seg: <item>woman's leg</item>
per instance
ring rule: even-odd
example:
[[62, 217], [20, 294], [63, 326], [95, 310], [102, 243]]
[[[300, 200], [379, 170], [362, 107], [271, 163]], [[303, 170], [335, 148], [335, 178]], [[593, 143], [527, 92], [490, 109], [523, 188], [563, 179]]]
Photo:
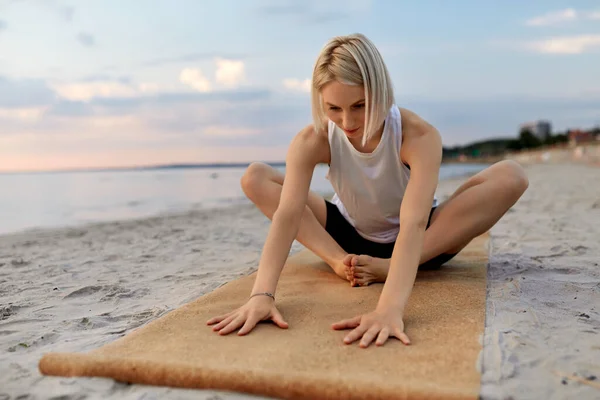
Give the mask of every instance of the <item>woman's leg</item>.
[[528, 187], [529, 183], [523, 168], [517, 162], [506, 160], [494, 164], [470, 178], [455, 191], [452, 196], [440, 205], [433, 214], [431, 225], [425, 238], [424, 249], [422, 256], [422, 262], [429, 260], [440, 254], [451, 253], [457, 253], [469, 244], [471, 240], [492, 228], [500, 219], [520, 198]]
[[[325, 201], [322, 197], [311, 191], [308, 197], [307, 203], [296, 240], [321, 258], [343, 279], [348, 279], [349, 270], [343, 262], [348, 253], [343, 250], [325, 229], [327, 217], [327, 213]], [[272, 219], [273, 215], [278, 207], [281, 195], [284, 175], [269, 165], [262, 163], [252, 163], [246, 171], [241, 180], [242, 189], [246, 195], [261, 211], [267, 218]]]
[[[505, 160], [491, 166], [471, 177], [454, 192], [451, 197], [441, 204], [433, 213], [430, 226], [425, 233], [420, 263], [422, 264], [442, 254], [456, 254], [476, 237], [484, 233], [494, 226], [498, 221], [519, 199], [528, 187], [528, 180], [522, 167], [514, 161]], [[367, 285], [374, 282], [383, 282], [387, 277], [390, 259], [380, 259], [356, 254], [352, 259], [354, 277], [360, 285]]]

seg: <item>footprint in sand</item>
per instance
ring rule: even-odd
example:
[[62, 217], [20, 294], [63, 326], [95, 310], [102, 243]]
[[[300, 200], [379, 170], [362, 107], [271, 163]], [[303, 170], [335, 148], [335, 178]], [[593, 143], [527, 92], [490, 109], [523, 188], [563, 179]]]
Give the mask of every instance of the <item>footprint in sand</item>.
[[582, 255], [586, 254], [589, 249], [588, 247], [581, 245], [577, 245], [579, 246], [571, 247], [571, 248], [576, 254], [577, 255]]
[[101, 290], [102, 290], [103, 286], [88, 286], [81, 288], [74, 291], [65, 296], [64, 299], [81, 297], [93, 294]]
[[0, 307], [0, 321], [7, 319], [11, 316], [15, 314], [16, 314], [16, 309], [18, 308], [11, 305], [6, 306]]
[[13, 259], [11, 262], [12, 265], [16, 267], [20, 267], [25, 266], [30, 264], [30, 262], [23, 259], [24, 258], [19, 258], [17, 259]]

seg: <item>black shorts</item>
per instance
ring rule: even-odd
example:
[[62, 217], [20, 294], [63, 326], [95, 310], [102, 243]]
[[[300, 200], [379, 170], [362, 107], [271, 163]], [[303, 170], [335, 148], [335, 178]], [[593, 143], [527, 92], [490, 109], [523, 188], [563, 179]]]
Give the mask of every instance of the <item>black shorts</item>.
[[[344, 217], [340, 212], [336, 205], [325, 199], [327, 212], [326, 221], [326, 230], [333, 238], [346, 252], [354, 254], [364, 254], [380, 258], [391, 258], [395, 242], [387, 243], [380, 243], [371, 241], [361, 236], [356, 230]], [[438, 269], [445, 263], [454, 257], [457, 253], [452, 254], [441, 254], [426, 262], [420, 265], [418, 269]], [[426, 230], [430, 225], [432, 215], [436, 207], [433, 207], [430, 212]]]

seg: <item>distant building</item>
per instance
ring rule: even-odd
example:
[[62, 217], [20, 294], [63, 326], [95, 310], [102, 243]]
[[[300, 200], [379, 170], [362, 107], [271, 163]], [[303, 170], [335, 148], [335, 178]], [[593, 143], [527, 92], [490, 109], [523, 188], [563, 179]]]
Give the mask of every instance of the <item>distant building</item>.
[[520, 125], [521, 130], [527, 129], [531, 131], [534, 136], [543, 141], [550, 137], [552, 132], [551, 123], [548, 121], [542, 120], [537, 121], [529, 122]]
[[596, 139], [593, 132], [585, 132], [581, 130], [577, 129], [575, 130], [571, 130], [568, 132], [569, 146], [573, 147], [583, 143], [587, 143], [595, 141]]

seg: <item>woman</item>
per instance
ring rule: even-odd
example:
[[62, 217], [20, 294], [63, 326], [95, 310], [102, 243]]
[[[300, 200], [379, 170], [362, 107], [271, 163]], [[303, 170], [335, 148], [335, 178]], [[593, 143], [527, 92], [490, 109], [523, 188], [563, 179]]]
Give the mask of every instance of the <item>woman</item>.
[[[383, 345], [391, 335], [406, 344], [411, 343], [404, 331], [403, 314], [419, 268], [436, 268], [453, 257], [474, 238], [490, 229], [522, 195], [529, 185], [521, 166], [511, 161], [499, 162], [471, 177], [446, 201], [438, 206], [435, 196], [442, 155], [441, 137], [436, 129], [413, 112], [395, 105], [391, 80], [381, 55], [371, 41], [361, 34], [332, 38], [318, 56], [312, 76], [312, 105], [314, 122], [300, 131], [291, 142], [286, 159], [286, 178], [270, 166], [259, 163], [251, 164], [242, 179], [243, 191], [272, 222], [263, 250], [251, 296], [243, 306], [227, 314], [213, 318], [207, 322], [216, 332], [225, 335], [241, 327], [239, 335], [248, 334], [260, 320], [271, 320], [281, 328], [289, 327], [274, 304], [276, 286], [294, 238], [323, 259], [337, 275], [354, 285], [367, 285], [373, 282], [385, 282], [376, 309], [367, 314], [333, 324], [332, 329], [353, 329], [343, 340], [348, 344], [360, 339], [360, 347], [367, 347], [375, 340], [376, 345]], [[331, 203], [309, 190], [314, 167], [322, 162], [330, 165], [328, 177], [336, 193]]]

